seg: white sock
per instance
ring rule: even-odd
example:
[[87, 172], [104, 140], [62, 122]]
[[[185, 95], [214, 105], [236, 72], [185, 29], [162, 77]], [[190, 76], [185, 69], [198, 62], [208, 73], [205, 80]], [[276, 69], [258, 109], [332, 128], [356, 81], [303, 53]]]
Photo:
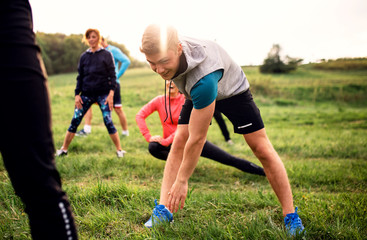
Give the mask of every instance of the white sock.
[[122, 133], [122, 135], [129, 136], [129, 130], [123, 130]]
[[84, 125], [84, 131], [87, 133], [91, 133], [91, 125]]

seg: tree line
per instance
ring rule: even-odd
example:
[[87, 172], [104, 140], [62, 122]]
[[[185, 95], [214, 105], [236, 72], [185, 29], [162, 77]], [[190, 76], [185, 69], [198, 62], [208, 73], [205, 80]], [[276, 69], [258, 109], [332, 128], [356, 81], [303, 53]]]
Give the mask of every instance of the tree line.
[[327, 60], [323, 59], [322, 58], [320, 63], [314, 64], [313, 68], [324, 70], [343, 70], [341, 71], [350, 70], [367, 70], [367, 57], [364, 58], [342, 58]]
[[[51, 33], [36, 32], [36, 40], [41, 49], [42, 56], [47, 72], [49, 75], [62, 73], [75, 72], [77, 71], [78, 62], [81, 54], [89, 47], [82, 43], [83, 34], [75, 34], [67, 35], [60, 33], [49, 34]], [[126, 47], [122, 44], [107, 39], [109, 44], [113, 45], [121, 49], [124, 54], [130, 58], [131, 64], [129, 68], [144, 67], [148, 65], [144, 62], [139, 61], [130, 56], [130, 54]]]

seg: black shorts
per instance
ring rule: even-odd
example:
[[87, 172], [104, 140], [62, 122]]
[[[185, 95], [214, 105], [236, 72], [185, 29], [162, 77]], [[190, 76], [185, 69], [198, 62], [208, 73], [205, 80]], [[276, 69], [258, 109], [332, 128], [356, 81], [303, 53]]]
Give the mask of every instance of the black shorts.
[[[264, 124], [261, 117], [260, 112], [255, 103], [252, 96], [250, 89], [245, 92], [240, 94], [226, 99], [220, 100], [216, 102], [216, 109], [223, 113], [232, 123], [234, 128], [234, 132], [240, 134], [246, 134], [254, 132], [264, 128]], [[188, 124], [193, 106], [192, 100], [186, 100], [182, 108], [180, 115], [178, 124]]]
[[122, 106], [121, 101], [120, 86], [119, 82], [118, 84], [117, 82], [116, 87], [114, 93], [114, 97], [113, 101], [114, 107], [120, 107]]

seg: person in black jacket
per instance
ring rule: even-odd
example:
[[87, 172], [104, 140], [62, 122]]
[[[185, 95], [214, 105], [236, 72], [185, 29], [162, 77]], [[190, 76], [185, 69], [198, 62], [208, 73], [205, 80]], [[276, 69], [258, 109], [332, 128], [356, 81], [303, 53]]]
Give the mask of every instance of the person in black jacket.
[[79, 62], [77, 81], [75, 92], [75, 108], [72, 120], [65, 137], [62, 148], [56, 151], [56, 156], [62, 156], [67, 155], [68, 146], [69, 146], [83, 117], [93, 103], [97, 103], [102, 111], [104, 123], [116, 148], [118, 157], [123, 157], [126, 152], [121, 148], [119, 136], [111, 118], [111, 111], [113, 107], [113, 103], [114, 91], [116, 87], [116, 78], [114, 61], [112, 54], [108, 51], [101, 47], [101, 37], [99, 31], [96, 29], [88, 29], [84, 36], [83, 41], [89, 45], [89, 49], [81, 55]]
[[[55, 151], [51, 127], [51, 111], [47, 83], [47, 76], [40, 53], [40, 49], [36, 44], [33, 29], [32, 12], [28, 0], [5, 0], [1, 2], [0, 13], [0, 100], [3, 104], [0, 120], [0, 150], [9, 178], [16, 193], [24, 204], [24, 210], [28, 216], [32, 239], [39, 240], [78, 240], [77, 232], [69, 201], [63, 189], [59, 173], [55, 166], [54, 155]], [[6, 202], [0, 203], [5, 206]], [[26, 115], [26, 122], [23, 121]]]

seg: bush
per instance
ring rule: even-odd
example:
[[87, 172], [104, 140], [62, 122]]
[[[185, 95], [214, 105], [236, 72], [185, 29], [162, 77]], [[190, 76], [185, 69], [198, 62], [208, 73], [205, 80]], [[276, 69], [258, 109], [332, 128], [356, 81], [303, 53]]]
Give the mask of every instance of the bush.
[[276, 44], [274, 44], [272, 48], [268, 54], [268, 58], [265, 59], [263, 65], [260, 66], [260, 72], [265, 73], [287, 73], [293, 70], [296, 70], [299, 64], [303, 61], [302, 59], [292, 58], [288, 56], [285, 57], [285, 61], [282, 61], [280, 57], [280, 53], [281, 49], [280, 45]]

